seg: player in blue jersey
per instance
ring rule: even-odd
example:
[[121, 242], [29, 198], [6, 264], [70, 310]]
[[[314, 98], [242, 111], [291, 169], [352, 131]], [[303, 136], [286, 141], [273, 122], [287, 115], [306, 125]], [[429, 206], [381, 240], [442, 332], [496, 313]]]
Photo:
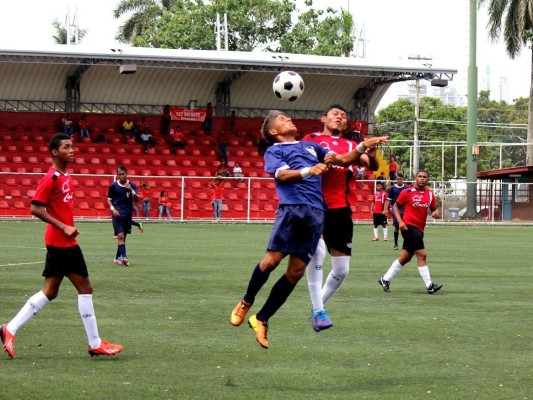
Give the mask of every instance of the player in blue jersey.
[[108, 202], [112, 215], [112, 221], [115, 235], [118, 239], [117, 252], [114, 260], [117, 265], [129, 266], [126, 250], [126, 236], [131, 233], [133, 205], [139, 198], [136, 184], [128, 180], [127, 169], [123, 166], [117, 168], [117, 180], [111, 184], [108, 191]]
[[[387, 199], [385, 205], [385, 210], [390, 210], [393, 216], [394, 236], [394, 243], [393, 250], [398, 250], [399, 224], [395, 216], [392, 212], [392, 208], [396, 202], [398, 197], [402, 191], [407, 189], [410, 187], [404, 183], [404, 174], [399, 171], [396, 175], [396, 183], [389, 188], [388, 193]], [[404, 211], [402, 206], [397, 206], [401, 216], [403, 217], [403, 211]]]
[[262, 132], [266, 140], [274, 144], [265, 153], [265, 171], [274, 175], [279, 203], [266, 254], [253, 270], [246, 293], [233, 310], [230, 317], [230, 323], [235, 326], [241, 325], [255, 300], [256, 296], [269, 277], [270, 273], [278, 266], [284, 257], [289, 256], [287, 271], [274, 285], [263, 307], [254, 315], [249, 318], [248, 323], [255, 333], [257, 341], [264, 348], [268, 348], [267, 333], [269, 319], [284, 303], [304, 274], [307, 264], [315, 251], [323, 228], [325, 207], [321, 192], [321, 175], [327, 171], [328, 167], [323, 161], [325, 156], [329, 151], [316, 143], [295, 141], [297, 130], [290, 117], [280, 111], [271, 111], [263, 123]]
[[[367, 149], [362, 145], [345, 155], [338, 155], [316, 143], [307, 141], [295, 141], [297, 130], [290, 117], [279, 111], [271, 111], [263, 123], [262, 134], [268, 142], [273, 143], [265, 153], [265, 171], [274, 175], [279, 203], [266, 254], [253, 270], [246, 293], [233, 310], [230, 316], [230, 323], [235, 326], [241, 325], [255, 300], [257, 294], [268, 279], [270, 274], [288, 254], [289, 258], [286, 272], [274, 285], [264, 305], [257, 313], [248, 319], [248, 323], [255, 333], [256, 339], [263, 348], [268, 348], [267, 334], [269, 318], [283, 305], [305, 272], [306, 267], [315, 251], [323, 230], [325, 205], [322, 195], [322, 184], [321, 175], [329, 171], [326, 162], [350, 164]], [[385, 139], [373, 139], [368, 145], [380, 144]]]

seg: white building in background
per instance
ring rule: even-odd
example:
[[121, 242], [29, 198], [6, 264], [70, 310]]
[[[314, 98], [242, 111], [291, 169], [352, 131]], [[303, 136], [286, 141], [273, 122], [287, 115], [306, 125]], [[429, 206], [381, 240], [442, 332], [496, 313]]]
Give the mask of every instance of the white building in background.
[[497, 92], [497, 100], [499, 101], [503, 101], [509, 104], [514, 100], [510, 98], [510, 88], [509, 81], [508, 77], [504, 76], [500, 76], [499, 78]]

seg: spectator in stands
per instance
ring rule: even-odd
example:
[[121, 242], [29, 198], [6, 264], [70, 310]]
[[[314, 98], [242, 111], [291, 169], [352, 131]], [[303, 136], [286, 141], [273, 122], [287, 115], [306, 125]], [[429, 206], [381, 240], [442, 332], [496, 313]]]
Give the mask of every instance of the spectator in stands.
[[165, 212], [166, 216], [172, 221], [172, 217], [170, 211], [171, 203], [168, 198], [166, 191], [161, 191], [158, 201], [159, 216], [159, 220], [163, 219], [162, 218], [163, 212]]
[[229, 119], [229, 130], [230, 134], [235, 135], [236, 133], [235, 129], [236, 121], [236, 114], [235, 110], [232, 110]]
[[147, 183], [141, 183], [141, 194], [143, 209], [143, 215], [146, 219], [150, 217], [150, 185]]
[[242, 178], [238, 180], [241, 182], [244, 182], [244, 179], [242, 179], [244, 176], [242, 169], [236, 161], [233, 168], [233, 177]]
[[140, 120], [136, 122], [136, 129], [135, 136], [138, 142], [138, 143], [142, 143], [141, 135], [146, 132], [148, 133], [150, 130], [145, 116], [142, 116]]
[[364, 166], [360, 165], [357, 168], [357, 180], [362, 180], [366, 179], [366, 170]]
[[176, 126], [176, 128], [171, 128], [170, 131], [170, 136], [171, 136], [173, 140], [172, 145], [172, 154], [176, 155], [177, 153], [177, 147], [180, 147], [181, 149], [185, 149], [184, 134], [180, 126]]
[[90, 139], [89, 127], [89, 123], [87, 120], [86, 114], [82, 114], [79, 121], [79, 142], [82, 142], [83, 137], [86, 137]]
[[392, 183], [396, 182], [397, 176], [398, 165], [396, 157], [393, 155], [390, 156], [389, 167], [389, 177]]
[[171, 108], [168, 104], [164, 106], [163, 111], [161, 125], [161, 134], [166, 136], [169, 132], [170, 125], [171, 121]]
[[226, 163], [222, 162], [219, 165], [215, 176], [220, 178], [231, 177], [231, 174], [228, 169]]
[[259, 135], [258, 139], [258, 143], [257, 145], [258, 149], [258, 153], [260, 156], [264, 156], [265, 153], [267, 148], [268, 148], [268, 143], [260, 131], [258, 134]]
[[218, 160], [222, 163], [223, 161], [226, 165], [228, 162], [228, 153], [229, 141], [230, 139], [228, 133], [223, 129], [221, 129], [221, 130], [216, 139], [216, 140], [218, 147]]
[[224, 180], [222, 179], [216, 178], [209, 184], [211, 199], [211, 203], [213, 208], [215, 221], [220, 221], [222, 214], [223, 188]]
[[208, 101], [206, 109], [206, 115], [204, 121], [204, 130], [206, 135], [209, 136], [211, 135], [212, 126], [213, 118], [213, 112], [212, 103]]
[[127, 138], [134, 138], [135, 136], [135, 125], [130, 116], [123, 122], [122, 126], [122, 130], [126, 137]]
[[152, 134], [148, 131], [146, 131], [141, 134], [141, 141], [143, 145], [145, 155], [148, 151], [148, 147], [151, 146], [152, 149], [156, 146], [157, 142], [154, 138], [153, 140]]
[[70, 112], [69, 114], [68, 112], [62, 119], [62, 122], [63, 132], [68, 135], [72, 138], [74, 132], [73, 129], [73, 123]]
[[387, 182], [387, 176], [386, 178], [385, 174], [383, 170], [378, 177], [376, 179], [377, 182], [375, 183], [380, 183], [382, 184], [382, 188], [386, 188]]

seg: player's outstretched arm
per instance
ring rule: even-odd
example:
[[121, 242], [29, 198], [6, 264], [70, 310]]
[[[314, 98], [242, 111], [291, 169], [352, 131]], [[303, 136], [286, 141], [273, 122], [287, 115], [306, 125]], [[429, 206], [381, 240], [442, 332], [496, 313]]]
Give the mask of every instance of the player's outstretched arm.
[[337, 165], [346, 166], [356, 163], [360, 159], [361, 155], [366, 153], [368, 150], [375, 149], [376, 146], [387, 142], [389, 136], [382, 136], [378, 137], [374, 137], [367, 139], [363, 142], [359, 143], [355, 149], [347, 153], [341, 155], [333, 153], [333, 154], [326, 156], [325, 163], [332, 163]]

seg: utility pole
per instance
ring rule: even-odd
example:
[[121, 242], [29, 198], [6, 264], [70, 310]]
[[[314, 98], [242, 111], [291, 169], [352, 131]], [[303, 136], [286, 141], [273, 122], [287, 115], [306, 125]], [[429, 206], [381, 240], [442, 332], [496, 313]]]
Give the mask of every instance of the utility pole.
[[467, 148], [466, 155], [467, 159], [466, 166], [467, 190], [467, 208], [466, 217], [475, 217], [477, 213], [476, 206], [477, 178], [477, 154], [478, 150], [477, 141], [477, 119], [478, 115], [477, 100], [477, 75], [476, 54], [477, 48], [476, 44], [477, 38], [477, 0], [470, 0], [470, 14], [469, 55], [468, 78], [468, 96], [467, 119]]
[[420, 108], [420, 84], [418, 78], [415, 82], [415, 113], [414, 120], [413, 143], [413, 162], [412, 167], [411, 176], [413, 179], [419, 170], [419, 130]]

